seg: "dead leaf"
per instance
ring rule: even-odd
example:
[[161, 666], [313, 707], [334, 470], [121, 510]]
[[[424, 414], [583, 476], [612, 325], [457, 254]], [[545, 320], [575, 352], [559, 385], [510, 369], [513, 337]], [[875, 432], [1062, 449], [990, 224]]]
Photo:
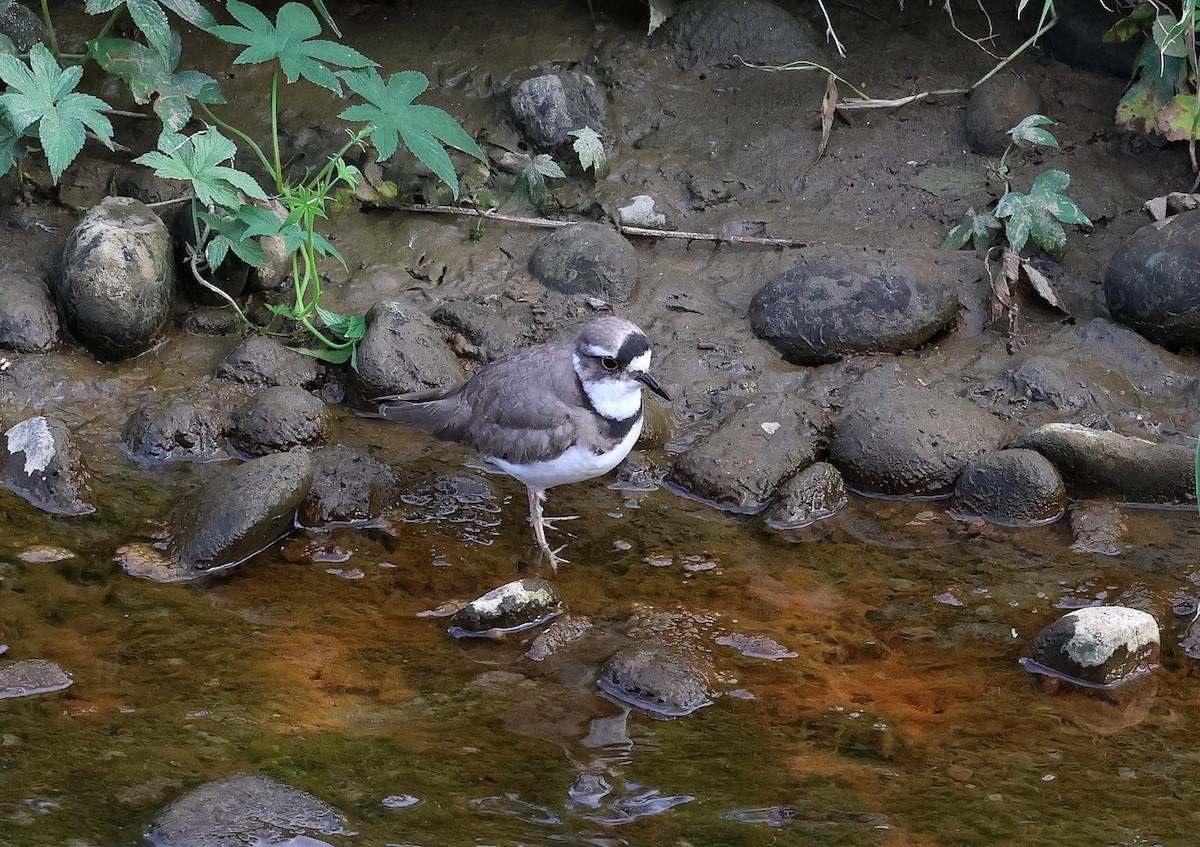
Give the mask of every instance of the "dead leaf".
[[1021, 258], [1020, 265], [1030, 283], [1039, 296], [1050, 305], [1069, 316], [1069, 313], [1058, 297], [1049, 279], [1032, 265], [1029, 261]]

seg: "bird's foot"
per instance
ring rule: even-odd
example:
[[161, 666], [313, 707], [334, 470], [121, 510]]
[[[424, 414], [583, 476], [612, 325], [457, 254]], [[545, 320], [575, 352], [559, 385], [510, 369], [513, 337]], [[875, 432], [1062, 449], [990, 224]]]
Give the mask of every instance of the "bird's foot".
[[547, 545], [540, 547], [541, 552], [550, 565], [552, 572], [556, 572], [559, 564], [571, 564], [569, 560], [558, 555], [566, 547], [565, 543], [556, 549], [552, 549]]

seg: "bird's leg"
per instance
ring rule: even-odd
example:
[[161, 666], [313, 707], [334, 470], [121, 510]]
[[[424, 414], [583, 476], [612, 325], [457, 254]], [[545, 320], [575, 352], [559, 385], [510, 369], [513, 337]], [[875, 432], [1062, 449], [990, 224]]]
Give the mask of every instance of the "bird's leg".
[[538, 545], [542, 552], [549, 560], [552, 570], [556, 572], [558, 564], [569, 561], [560, 557], [556, 554], [564, 548], [552, 550], [547, 543], [544, 530], [545, 524], [549, 522], [544, 517], [542, 506], [545, 494], [528, 487], [528, 492], [530, 511], [530, 521], [533, 526]]

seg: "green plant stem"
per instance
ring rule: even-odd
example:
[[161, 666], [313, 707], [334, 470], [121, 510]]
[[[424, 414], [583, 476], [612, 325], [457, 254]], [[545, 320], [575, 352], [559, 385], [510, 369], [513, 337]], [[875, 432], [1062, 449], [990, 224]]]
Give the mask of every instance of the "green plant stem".
[[1058, 18], [1051, 18], [1036, 30], [1034, 34], [971, 86], [971, 91], [982, 85], [1034, 44], [1037, 40], [1057, 23]]
[[319, 185], [321, 181], [329, 177], [333, 169], [335, 169], [337, 160], [341, 159], [352, 147], [362, 142], [375, 129], [374, 125], [370, 124], [353, 134], [343, 147], [332, 156], [314, 178], [310, 179], [308, 185], [312, 187]]
[[242, 140], [251, 148], [270, 175], [275, 176], [271, 162], [257, 143], [246, 133], [218, 117], [205, 103], [199, 102], [200, 106], [206, 114], [210, 118], [221, 128], [226, 130], [235, 135]]
[[94, 39], [97, 41], [105, 37], [115, 24], [124, 8], [124, 3], [113, 12], [105, 22], [101, 29]]
[[48, 0], [41, 0], [41, 7], [44, 24], [46, 28], [48, 37], [50, 41], [50, 47], [51, 51], [56, 57], [59, 56], [59, 47], [51, 15], [49, 9]]
[[273, 68], [271, 91], [271, 127], [274, 162], [274, 171], [276, 191], [282, 193], [284, 186], [280, 150], [278, 123], [278, 103], [279, 69], [277, 65]]

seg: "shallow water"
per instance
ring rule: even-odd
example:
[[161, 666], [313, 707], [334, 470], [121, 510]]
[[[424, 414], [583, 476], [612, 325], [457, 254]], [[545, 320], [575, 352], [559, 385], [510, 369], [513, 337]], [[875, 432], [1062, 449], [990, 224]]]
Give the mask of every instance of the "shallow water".
[[[346, 813], [357, 836], [327, 839], [334, 844], [592, 843], [801, 844], [1186, 844], [1197, 814], [1186, 790], [1194, 768], [1194, 665], [1180, 650], [1197, 589], [1196, 520], [1191, 513], [1131, 513], [1131, 534], [1145, 540], [1118, 560], [1064, 555], [1062, 526], [1005, 532], [958, 524], [909, 504], [856, 501], [826, 540], [790, 544], [751, 524], [719, 519], [664, 492], [629, 494], [595, 484], [554, 491], [554, 509], [584, 513], [555, 582], [571, 613], [588, 616], [597, 627], [583, 643], [537, 664], [522, 656], [534, 632], [499, 642], [449, 637], [446, 619], [429, 614], [451, 599], [466, 600], [517, 575], [514, 560], [530, 558], [523, 494], [507, 479], [478, 477], [464, 503], [446, 500], [436, 520], [423, 504], [396, 511], [387, 528], [295, 538], [223, 577], [192, 585], [160, 585], [127, 577], [111, 561], [112, 546], [139, 529], [117, 523], [47, 519], [5, 497], [8, 526], [24, 528], [2, 541], [0, 624], [12, 658], [49, 657], [73, 673], [75, 685], [61, 693], [2, 703], [0, 843], [133, 845], [159, 809], [201, 782], [241, 771], [265, 774], [313, 793]], [[1164, 628], [1164, 662], [1133, 702], [1041, 691], [1018, 663], [1033, 635], [1069, 607], [1095, 602], [1131, 604], [1155, 613]], [[620, 641], [623, 622], [649, 607], [666, 613], [718, 670], [717, 701], [689, 717], [663, 721], [616, 705], [595, 688], [599, 662]], [[23, 563], [17, 555], [37, 539], [65, 546], [78, 555], [53, 564]], [[733, 636], [767, 636], [796, 656], [777, 660], [741, 654]], [[421, 802], [395, 809], [394, 795], [411, 795]], [[431, 480], [447, 469], [422, 461]], [[888, 534], [909, 549], [877, 543]], [[597, 777], [612, 789], [597, 800]]]

